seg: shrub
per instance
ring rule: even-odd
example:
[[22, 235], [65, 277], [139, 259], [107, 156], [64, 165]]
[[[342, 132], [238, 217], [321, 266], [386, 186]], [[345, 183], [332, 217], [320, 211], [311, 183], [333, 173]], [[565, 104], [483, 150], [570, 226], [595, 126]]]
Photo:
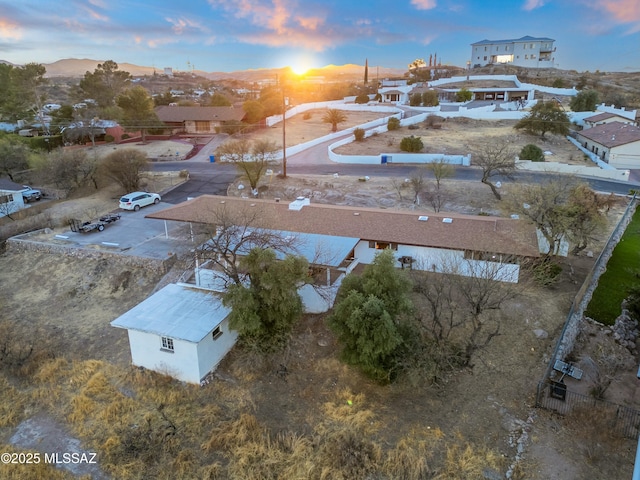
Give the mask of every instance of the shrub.
[[365, 104], [369, 102], [369, 96], [365, 93], [360, 93], [355, 99], [355, 103], [360, 104]]
[[106, 143], [113, 143], [115, 139], [112, 135], [105, 135], [105, 139], [104, 137]]
[[413, 136], [403, 138], [400, 144], [400, 149], [406, 152], [413, 153], [420, 152], [424, 146], [421, 137], [417, 137]]
[[364, 138], [365, 134], [365, 130], [361, 128], [356, 128], [353, 133], [356, 141], [362, 141]]
[[438, 93], [434, 90], [430, 90], [422, 93], [422, 100], [423, 106], [428, 107], [435, 106], [439, 105]]
[[410, 106], [420, 106], [422, 103], [422, 94], [420, 93], [415, 93], [410, 96]]
[[309, 120], [312, 116], [311, 112], [307, 111], [308, 112], [304, 112], [303, 117], [302, 115], [303, 120]]
[[414, 124], [412, 124], [408, 126], [408, 129], [411, 130], [415, 130], [419, 128], [418, 125]]
[[388, 121], [387, 126], [388, 131], [396, 130], [400, 128], [400, 121], [399, 119], [395, 117], [391, 117]]
[[529, 144], [524, 146], [521, 151], [519, 155], [520, 159], [526, 160], [530, 160], [534, 162], [544, 162], [545, 160], [544, 154], [542, 150], [537, 146], [533, 144]]
[[444, 120], [444, 118], [440, 116], [436, 115], [429, 115], [425, 120], [425, 125], [427, 128], [431, 128], [436, 129], [441, 128], [441, 124]]

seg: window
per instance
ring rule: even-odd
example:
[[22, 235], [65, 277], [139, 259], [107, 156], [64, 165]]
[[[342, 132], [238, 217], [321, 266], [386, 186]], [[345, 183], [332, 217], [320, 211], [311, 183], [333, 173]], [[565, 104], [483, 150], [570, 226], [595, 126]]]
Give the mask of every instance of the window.
[[380, 250], [386, 249], [389, 248], [393, 250], [397, 250], [398, 248], [398, 244], [396, 243], [380, 242], [369, 242], [370, 246], [370, 248], [374, 248]]
[[208, 132], [210, 129], [210, 122], [208, 121], [195, 121], [196, 132]]
[[528, 54], [526, 55], [525, 56], [525, 60], [529, 58]]
[[13, 202], [13, 195], [11, 194], [7, 194], [9, 195], [0, 195], [0, 204], [4, 204], [8, 203]]
[[217, 326], [212, 332], [212, 336], [213, 340], [215, 340], [220, 337], [223, 333], [220, 326]]
[[166, 337], [162, 337], [162, 350], [164, 350], [172, 352], [174, 351], [174, 343], [172, 338]]

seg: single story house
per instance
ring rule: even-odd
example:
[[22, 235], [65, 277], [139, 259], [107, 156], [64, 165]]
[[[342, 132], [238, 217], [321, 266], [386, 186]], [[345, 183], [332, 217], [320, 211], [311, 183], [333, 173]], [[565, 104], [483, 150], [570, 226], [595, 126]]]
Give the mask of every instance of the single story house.
[[160, 106], [156, 108], [156, 113], [159, 119], [165, 124], [170, 127], [173, 133], [202, 134], [212, 134], [216, 133], [216, 127], [220, 127], [226, 121], [240, 122], [245, 117], [245, 113], [243, 109], [230, 106], [228, 107], [209, 107], [187, 106]]
[[210, 195], [203, 195], [146, 216], [148, 218], [213, 225], [219, 217], [217, 213], [222, 207], [255, 224], [251, 226], [302, 234], [316, 234], [339, 239], [344, 237], [358, 239], [347, 257], [357, 263], [370, 264], [380, 249], [392, 248], [398, 261], [398, 266], [469, 276], [481, 276], [507, 282], [518, 282], [521, 259], [540, 256], [540, 250], [535, 227], [522, 220], [507, 218], [436, 213], [422, 214], [410, 211], [318, 204], [313, 204], [305, 197], [289, 203], [272, 200], [248, 199]]
[[237, 333], [229, 328], [227, 317], [231, 311], [223, 305], [219, 295], [209, 290], [198, 289], [190, 285], [178, 284], [169, 284], [130, 310], [111, 322], [112, 326], [127, 330], [133, 364], [171, 376], [182, 381], [198, 384], [214, 369], [234, 345], [238, 337]]
[[615, 121], [610, 123], [606, 123], [589, 128], [576, 133], [576, 139], [585, 149], [589, 150], [610, 165], [618, 169], [635, 169], [640, 168], [640, 127], [625, 123]]
[[5, 178], [0, 178], [0, 217], [10, 215], [26, 207], [23, 196], [21, 192], [25, 191], [25, 187], [10, 180]]
[[602, 112], [591, 116], [584, 118], [585, 128], [592, 128], [596, 126], [608, 123], [617, 122], [629, 124], [634, 124], [634, 120], [618, 115], [614, 113], [606, 112]]

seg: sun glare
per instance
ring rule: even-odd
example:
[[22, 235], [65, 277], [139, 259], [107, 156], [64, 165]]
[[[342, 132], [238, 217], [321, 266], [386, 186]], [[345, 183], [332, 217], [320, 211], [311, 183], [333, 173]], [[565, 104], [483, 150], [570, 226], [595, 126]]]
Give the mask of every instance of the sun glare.
[[307, 73], [311, 67], [307, 64], [302, 63], [294, 65], [290, 67], [293, 73], [294, 73], [299, 76], [301, 76]]

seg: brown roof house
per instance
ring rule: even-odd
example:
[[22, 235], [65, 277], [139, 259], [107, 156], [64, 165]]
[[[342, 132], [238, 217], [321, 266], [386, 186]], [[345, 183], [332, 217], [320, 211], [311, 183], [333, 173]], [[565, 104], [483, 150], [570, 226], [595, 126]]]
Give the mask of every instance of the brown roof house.
[[349, 239], [349, 251], [340, 251], [340, 259], [332, 266], [347, 273], [358, 263], [370, 264], [379, 250], [389, 248], [393, 250], [400, 268], [410, 268], [468, 276], [485, 277], [507, 282], [518, 282], [521, 259], [540, 256], [540, 247], [535, 227], [522, 220], [506, 218], [452, 214], [424, 214], [408, 211], [319, 204], [312, 204], [308, 198], [301, 197], [289, 203], [272, 200], [262, 200], [204, 195], [158, 212], [150, 213], [147, 218], [215, 225], [221, 210], [256, 223], [255, 227], [265, 226], [274, 231], [281, 231], [285, 235], [301, 235], [303, 239], [321, 237], [329, 248], [345, 244], [344, 239]]
[[640, 168], [640, 127], [625, 123], [616, 121], [609, 123], [605, 123], [576, 133], [576, 140], [586, 149], [591, 151], [605, 162], [614, 167], [620, 169], [636, 169]]
[[614, 113], [606, 112], [602, 112], [583, 119], [587, 128], [592, 128], [598, 125], [615, 122], [625, 123], [629, 124], [633, 124], [635, 121]]
[[182, 106], [161, 106], [156, 108], [156, 113], [159, 119], [171, 128], [173, 133], [202, 134], [211, 134], [216, 133], [216, 127], [220, 127], [223, 123], [231, 121], [240, 122], [246, 114], [242, 108], [232, 107], [214, 107]]

